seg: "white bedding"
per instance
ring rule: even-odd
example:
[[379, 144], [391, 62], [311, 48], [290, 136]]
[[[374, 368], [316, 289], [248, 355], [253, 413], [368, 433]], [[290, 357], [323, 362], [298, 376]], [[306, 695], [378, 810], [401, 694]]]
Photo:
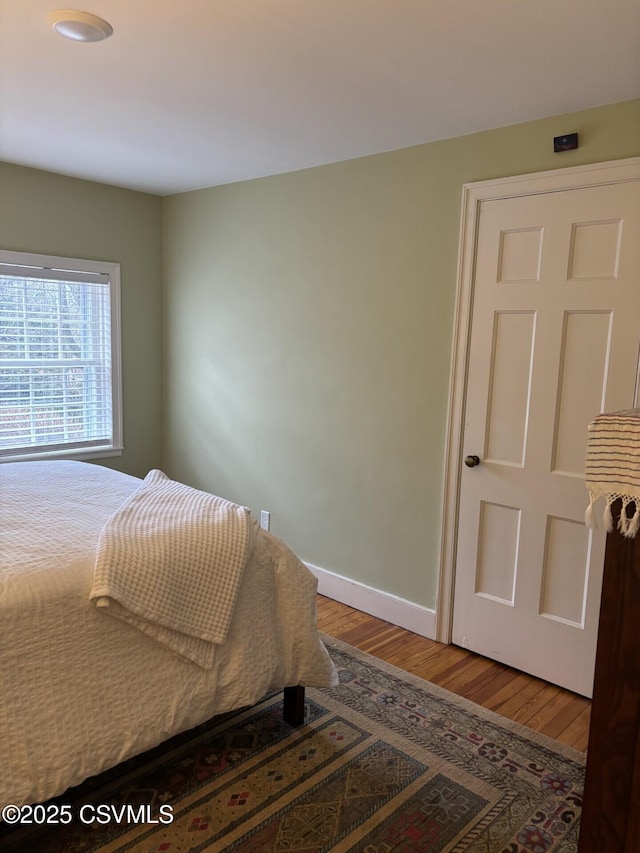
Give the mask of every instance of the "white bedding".
[[315, 628], [315, 578], [278, 539], [260, 530], [244, 572], [227, 638], [217, 649], [212, 669], [205, 670], [170, 651], [135, 628], [98, 610], [89, 600], [98, 538], [106, 521], [140, 484], [141, 480], [86, 462], [40, 462], [0, 464], [0, 804], [40, 802], [221, 712], [256, 703], [267, 691], [290, 685], [327, 686], [336, 683], [336, 673]]
[[151, 470], [141, 485], [107, 521], [98, 540], [94, 579], [90, 597], [96, 606], [105, 608], [109, 614], [128, 622], [177, 653], [207, 669], [212, 667], [217, 646], [226, 639], [247, 560], [255, 545], [257, 522], [246, 508], [172, 480], [159, 470]]

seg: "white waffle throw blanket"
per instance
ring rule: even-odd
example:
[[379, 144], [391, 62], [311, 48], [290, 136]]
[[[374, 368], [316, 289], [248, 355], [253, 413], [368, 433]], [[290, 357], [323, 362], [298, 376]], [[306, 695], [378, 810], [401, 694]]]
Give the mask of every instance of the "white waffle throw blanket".
[[247, 508], [171, 480], [162, 471], [152, 470], [140, 487], [109, 519], [99, 536], [94, 578], [90, 598], [97, 607], [132, 625], [175, 652], [205, 669], [212, 669], [216, 646], [224, 641], [231, 621], [244, 568], [255, 542], [255, 526]]
[[[640, 525], [640, 408], [598, 415], [588, 426], [587, 456], [585, 470], [585, 479], [590, 498], [590, 504], [586, 512], [585, 521], [589, 527], [596, 527], [593, 505], [601, 497], [605, 498], [604, 522], [607, 530], [613, 530], [611, 506], [617, 499], [622, 499], [622, 509], [617, 527], [624, 536], [635, 537]], [[626, 509], [632, 503], [633, 516], [629, 517]]]

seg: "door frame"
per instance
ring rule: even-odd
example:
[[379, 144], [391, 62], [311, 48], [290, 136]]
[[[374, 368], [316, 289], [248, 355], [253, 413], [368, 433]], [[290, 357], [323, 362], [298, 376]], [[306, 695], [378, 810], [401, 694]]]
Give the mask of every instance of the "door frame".
[[446, 434], [440, 557], [437, 599], [435, 639], [449, 645], [452, 636], [460, 483], [463, 446], [465, 408], [474, 288], [474, 262], [481, 204], [488, 201], [640, 180], [640, 157], [630, 158], [464, 184], [462, 190], [456, 301], [454, 318]]

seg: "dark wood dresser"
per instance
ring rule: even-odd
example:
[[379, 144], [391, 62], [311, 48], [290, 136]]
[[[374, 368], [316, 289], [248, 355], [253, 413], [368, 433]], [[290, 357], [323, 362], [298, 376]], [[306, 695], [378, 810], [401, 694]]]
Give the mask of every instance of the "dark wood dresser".
[[[616, 530], [607, 536], [590, 731], [587, 758], [584, 807], [580, 832], [579, 853], [640, 853], [640, 538], [625, 538]], [[613, 508], [614, 519], [619, 518], [620, 506], [620, 500]]]

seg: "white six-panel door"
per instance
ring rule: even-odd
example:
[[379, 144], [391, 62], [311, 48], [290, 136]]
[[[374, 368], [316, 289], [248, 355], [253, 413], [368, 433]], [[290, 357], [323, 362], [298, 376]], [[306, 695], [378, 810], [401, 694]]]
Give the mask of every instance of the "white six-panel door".
[[601, 412], [631, 407], [635, 404], [640, 336], [640, 181], [482, 201], [478, 215], [461, 456], [478, 456], [477, 466], [460, 465], [452, 642], [586, 695], [591, 695], [603, 564], [604, 532], [590, 532], [583, 523], [587, 499], [584, 480], [587, 423]]

